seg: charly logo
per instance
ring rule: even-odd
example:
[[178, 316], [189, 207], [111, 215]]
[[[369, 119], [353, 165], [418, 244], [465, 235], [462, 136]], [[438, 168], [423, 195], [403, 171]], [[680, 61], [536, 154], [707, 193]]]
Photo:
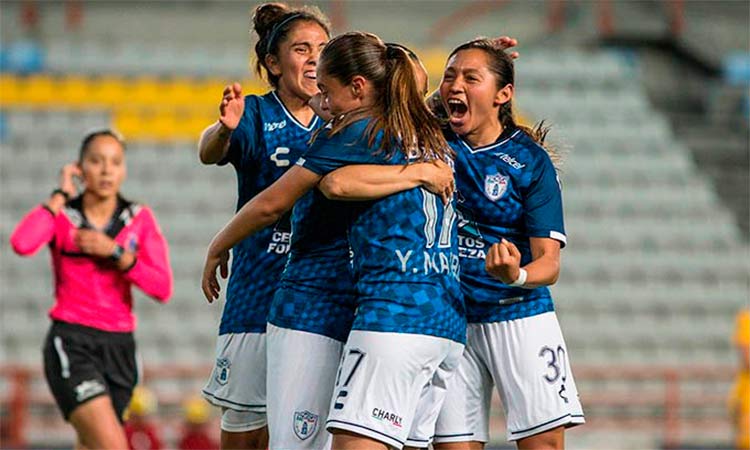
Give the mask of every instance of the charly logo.
[[304, 440], [308, 438], [314, 434], [317, 428], [318, 420], [318, 415], [306, 410], [302, 411], [294, 411], [294, 433], [299, 439]]
[[372, 411], [372, 417], [381, 421], [385, 421], [398, 428], [402, 428], [402, 417], [394, 413], [389, 412], [375, 407]]
[[510, 177], [501, 175], [497, 173], [485, 176], [484, 191], [486, 197], [493, 202], [499, 200], [503, 196], [507, 189], [509, 178]]
[[216, 373], [215, 378], [218, 383], [224, 386], [228, 381], [230, 374], [230, 368], [231, 364], [228, 358], [219, 358], [216, 362]]
[[285, 167], [291, 165], [290, 160], [286, 159], [279, 158], [280, 155], [287, 155], [290, 153], [290, 149], [287, 147], [277, 147], [274, 153], [270, 156], [270, 160], [274, 162], [277, 167]]
[[98, 380], [94, 379], [84, 381], [79, 384], [74, 388], [76, 393], [76, 400], [79, 402], [83, 401], [103, 392], [106, 390], [103, 384]]

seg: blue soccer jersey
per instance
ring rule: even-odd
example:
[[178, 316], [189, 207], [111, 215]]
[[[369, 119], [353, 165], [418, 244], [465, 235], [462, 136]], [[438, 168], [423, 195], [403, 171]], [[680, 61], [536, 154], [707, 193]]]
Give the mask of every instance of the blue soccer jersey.
[[462, 288], [466, 301], [468, 321], [472, 323], [505, 321], [537, 315], [554, 309], [549, 289], [545, 287], [530, 289], [511, 287], [492, 277], [485, 270], [486, 253], [491, 245], [504, 238], [517, 246], [521, 254], [521, 267], [531, 262], [530, 237], [556, 238], [564, 247], [566, 240], [563, 221], [561, 189], [556, 171], [546, 151], [519, 129], [509, 129], [494, 144], [472, 149], [469, 144], [449, 130], [445, 135], [456, 154], [456, 175], [459, 221], [459, 244]]
[[297, 201], [292, 214], [292, 242], [288, 261], [281, 278], [280, 288], [275, 295], [268, 319], [275, 326], [318, 334], [344, 342], [350, 331], [356, 308], [356, 297], [347, 232], [350, 216], [350, 205], [329, 200], [316, 188]]
[[[352, 328], [360, 330], [421, 334], [446, 338], [463, 343], [465, 339], [465, 313], [460, 287], [455, 208], [452, 203], [444, 207], [439, 197], [420, 188], [414, 188], [376, 201], [347, 203], [352, 216], [349, 232], [357, 290], [357, 314]], [[399, 150], [391, 159], [378, 152], [379, 139], [371, 146], [367, 144], [366, 130], [369, 120], [359, 120], [330, 138], [324, 130], [298, 164], [320, 175], [324, 175], [342, 166], [354, 164], [405, 164], [405, 159]]]
[[[307, 144], [314, 130], [318, 128], [320, 120], [316, 116], [307, 127], [299, 123], [285, 107], [274, 91], [261, 96], [250, 95], [245, 97], [245, 110], [238, 126], [232, 134], [227, 156], [220, 164], [231, 163], [236, 169], [238, 184], [237, 211], [248, 201], [276, 181], [307, 148]], [[232, 250], [233, 258], [219, 334], [254, 332], [265, 332], [268, 311], [279, 281], [289, 250], [291, 233], [289, 218], [286, 217], [274, 225], [266, 228], [236, 245]]]

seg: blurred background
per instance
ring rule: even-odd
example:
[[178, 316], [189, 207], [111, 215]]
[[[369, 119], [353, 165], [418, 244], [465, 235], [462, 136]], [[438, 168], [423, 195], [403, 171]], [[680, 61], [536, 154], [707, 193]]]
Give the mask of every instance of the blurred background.
[[[332, 19], [335, 33], [362, 29], [410, 46], [422, 57], [436, 87], [450, 49], [478, 35], [519, 38], [516, 108], [528, 124], [545, 118], [553, 127], [550, 140], [566, 152], [561, 172], [569, 244], [563, 252], [563, 273], [553, 293], [588, 422], [568, 433], [569, 449], [736, 448], [736, 424], [750, 427], [750, 417], [732, 414], [750, 403], [750, 388], [735, 384], [750, 325], [735, 318], [749, 304], [749, 246], [750, 3], [746, 1], [327, 1], [314, 2]], [[257, 3], [242, 1], [1, 1], [0, 8], [0, 445], [5, 448], [71, 448], [75, 435], [59, 416], [42, 376], [40, 349], [49, 323], [45, 313], [52, 303], [52, 281], [46, 249], [30, 260], [16, 257], [8, 247], [9, 232], [27, 210], [47, 198], [64, 163], [75, 160], [82, 135], [94, 128], [112, 126], [128, 140], [129, 178], [122, 189], [125, 196], [151, 205], [170, 244], [176, 286], [172, 302], [164, 306], [137, 295], [138, 328], [136, 335], [149, 395], [145, 410], [167, 447], [175, 447], [186, 422], [198, 417], [218, 437], [218, 420], [194, 399], [210, 372], [222, 303], [206, 304], [198, 285], [207, 242], [234, 211], [237, 185], [233, 169], [200, 166], [196, 143], [201, 130], [216, 119], [223, 86], [240, 80], [246, 93], [264, 93], [268, 87], [250, 71], [250, 14]], [[491, 433], [495, 448], [507, 447], [502, 409], [496, 400]]]

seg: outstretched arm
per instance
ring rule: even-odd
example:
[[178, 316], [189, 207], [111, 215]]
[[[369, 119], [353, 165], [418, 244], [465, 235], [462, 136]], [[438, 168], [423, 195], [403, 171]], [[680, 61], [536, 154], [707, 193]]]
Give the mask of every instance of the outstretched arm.
[[220, 114], [219, 120], [205, 129], [202, 133], [199, 142], [199, 158], [203, 164], [215, 164], [223, 160], [227, 154], [230, 144], [230, 139], [233, 132], [237, 127], [243, 115], [245, 103], [240, 84], [236, 83], [225, 88], [219, 110]]
[[209, 246], [206, 258], [201, 285], [206, 298], [210, 303], [219, 296], [220, 288], [216, 275], [216, 269], [220, 266], [221, 276], [225, 279], [228, 275], [228, 268], [229, 250], [234, 246], [247, 237], [278, 221], [284, 213], [290, 210], [298, 199], [311, 189], [315, 187], [320, 180], [321, 176], [305, 168], [295, 165], [273, 184], [245, 204], [214, 238]]
[[449, 165], [441, 161], [426, 163], [418, 163], [407, 165], [353, 165], [340, 168], [327, 175], [321, 180], [319, 188], [327, 198], [335, 200], [352, 201], [373, 200], [421, 186], [438, 195], [446, 202], [452, 197], [455, 186], [452, 169]]

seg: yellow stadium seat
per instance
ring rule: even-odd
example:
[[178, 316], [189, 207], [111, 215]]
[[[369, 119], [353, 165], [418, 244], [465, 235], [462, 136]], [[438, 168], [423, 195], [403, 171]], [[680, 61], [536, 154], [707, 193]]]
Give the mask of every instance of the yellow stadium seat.
[[200, 79], [195, 81], [194, 86], [194, 100], [196, 105], [212, 105], [217, 112], [222, 96], [223, 90], [228, 83], [221, 80], [211, 79]]
[[91, 79], [92, 87], [90, 94], [92, 103], [101, 107], [116, 107], [124, 104], [124, 100], [129, 94], [126, 82], [124, 78], [115, 76], [104, 76]]
[[196, 110], [192, 110], [178, 116], [178, 124], [179, 136], [184, 139], [192, 140], [197, 142], [202, 131], [208, 126], [214, 123], [218, 118], [218, 112]]
[[166, 100], [167, 99], [171, 106], [180, 107], [191, 107], [196, 104], [195, 91], [196, 84], [195, 81], [188, 78], [175, 78], [163, 84], [163, 94]]
[[123, 101], [130, 106], [147, 107], [155, 106], [156, 107], [166, 106], [170, 103], [164, 98], [162, 90], [162, 83], [155, 77], [146, 76], [130, 80], [127, 87], [128, 95]]
[[431, 87], [436, 88], [442, 76], [445, 66], [448, 54], [444, 49], [426, 49], [424, 50], [415, 51], [422, 61], [430, 77], [431, 83]]
[[55, 87], [56, 83], [50, 75], [33, 75], [24, 79], [23, 86], [21, 87], [25, 100], [24, 104], [33, 107], [47, 107], [51, 105], [56, 105], [58, 101]]
[[176, 114], [174, 111], [166, 110], [157, 110], [151, 115], [150, 119], [147, 120], [149, 133], [154, 140], [161, 142], [167, 142], [173, 140], [176, 134], [178, 128]]
[[135, 109], [122, 108], [116, 110], [113, 114], [113, 123], [115, 128], [126, 137], [127, 140], [132, 141], [143, 140], [144, 122], [141, 114]]
[[23, 104], [23, 88], [22, 84], [17, 76], [6, 74], [0, 75], [0, 106], [4, 107], [19, 106]]
[[95, 107], [96, 105], [92, 100], [92, 95], [94, 84], [91, 78], [72, 75], [68, 75], [57, 80], [56, 93], [58, 100], [66, 106], [72, 108], [78, 109], [90, 107]]

